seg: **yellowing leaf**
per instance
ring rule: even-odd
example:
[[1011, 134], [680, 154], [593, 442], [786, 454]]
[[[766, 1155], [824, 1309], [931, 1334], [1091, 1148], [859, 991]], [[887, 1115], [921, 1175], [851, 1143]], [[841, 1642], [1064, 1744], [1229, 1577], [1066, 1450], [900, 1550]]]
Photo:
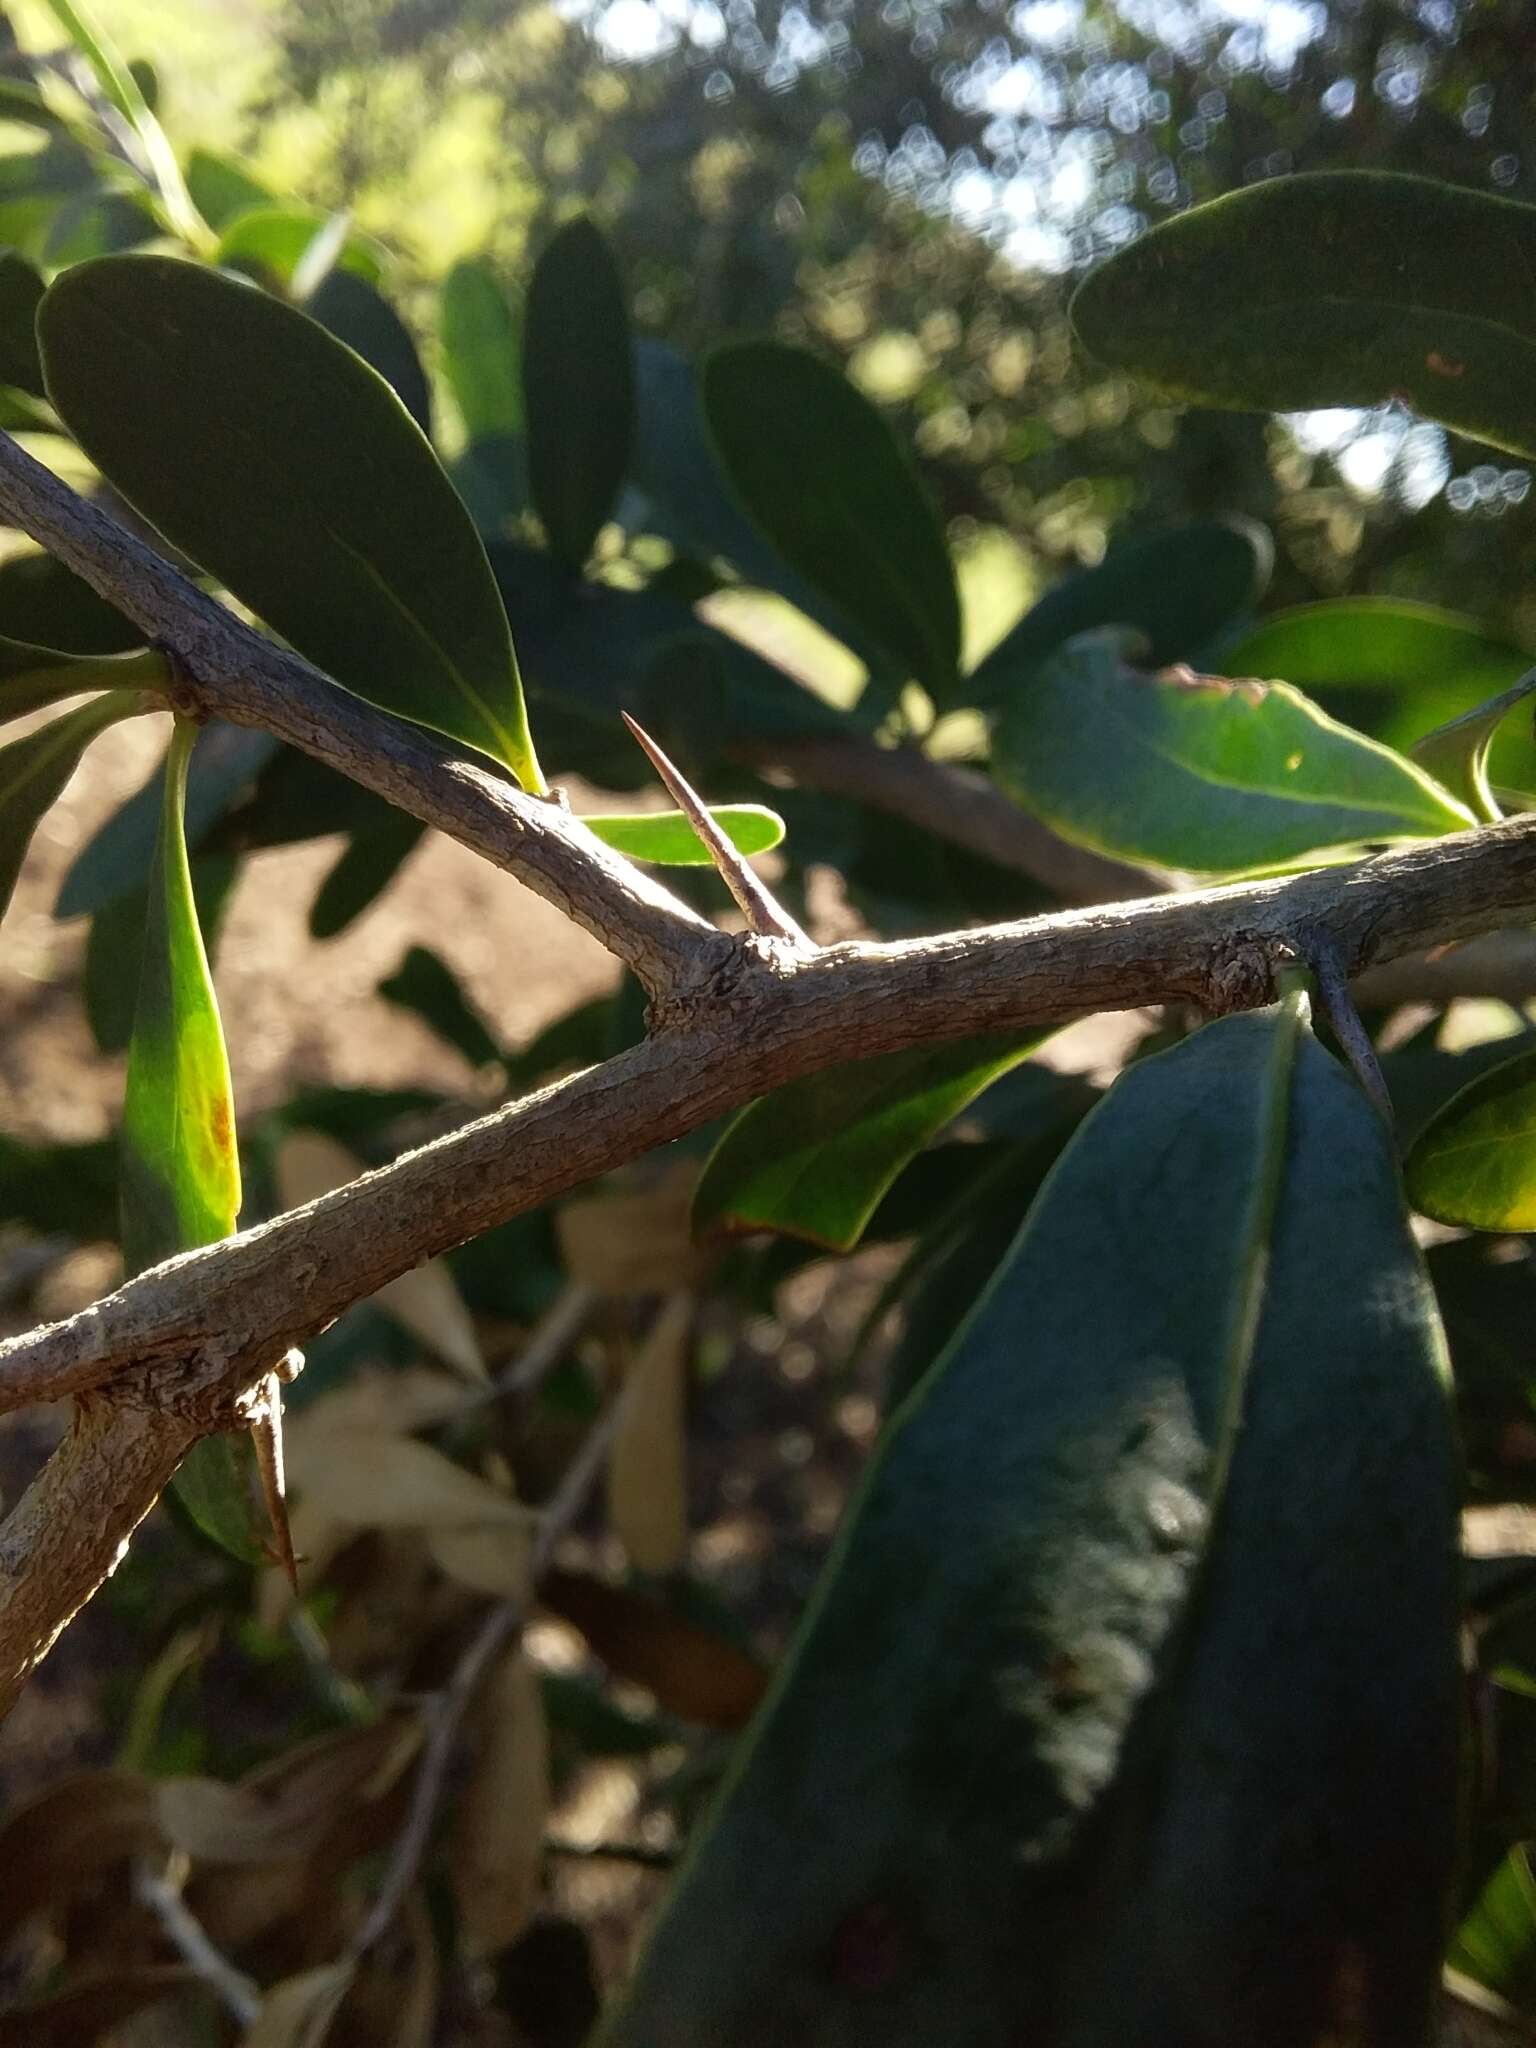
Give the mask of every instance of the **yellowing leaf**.
[[466, 1943], [472, 1953], [486, 1955], [507, 1946], [523, 1929], [537, 1900], [549, 1791], [548, 1736], [538, 1675], [518, 1645], [506, 1652], [488, 1679], [481, 1705], [481, 1742], [457, 1815], [450, 1851], [450, 1874]]
[[636, 1569], [661, 1575], [681, 1564], [687, 1545], [687, 1377], [695, 1298], [680, 1291], [665, 1301], [626, 1374], [619, 1422], [608, 1465], [609, 1518]]
[[[473, 1322], [444, 1262], [434, 1259], [386, 1284], [372, 1299], [440, 1358], [470, 1380], [483, 1383], [488, 1376]], [[314, 1130], [298, 1130], [285, 1137], [278, 1149], [275, 1170], [279, 1196], [284, 1208], [297, 1208], [361, 1177], [367, 1170], [355, 1156], [328, 1135]]]

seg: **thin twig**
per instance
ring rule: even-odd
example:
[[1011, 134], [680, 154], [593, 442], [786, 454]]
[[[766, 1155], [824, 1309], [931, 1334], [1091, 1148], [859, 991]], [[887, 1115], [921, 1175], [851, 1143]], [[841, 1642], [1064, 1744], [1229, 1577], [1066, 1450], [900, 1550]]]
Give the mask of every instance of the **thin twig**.
[[[429, 1724], [404, 1825], [394, 1843], [373, 1906], [348, 1947], [347, 1959], [358, 1962], [384, 1937], [417, 1882], [444, 1796], [462, 1724], [483, 1680], [501, 1652], [515, 1640], [525, 1621], [526, 1602], [513, 1598], [490, 1608], [456, 1665], [447, 1684], [428, 1707]], [[602, 1413], [573, 1458], [554, 1495], [542, 1511], [530, 1558], [530, 1582], [536, 1585], [564, 1534], [578, 1517], [608, 1455], [617, 1418], [617, 1402]]]
[[744, 916], [749, 930], [760, 936], [780, 939], [806, 950], [812, 943], [721, 829], [708, 808], [664, 751], [626, 710], [620, 716], [670, 794], [689, 821]]
[[135, 1897], [152, 1912], [180, 1957], [202, 1982], [206, 1983], [241, 2026], [250, 2027], [260, 2015], [263, 2002], [259, 1986], [224, 1956], [185, 1902], [181, 1887], [186, 1875], [186, 1858], [178, 1852], [171, 1858], [164, 1873], [143, 1859], [134, 1866], [133, 1879]]
[[590, 1320], [601, 1298], [597, 1289], [584, 1282], [569, 1281], [530, 1334], [513, 1361], [494, 1376], [489, 1384], [466, 1394], [462, 1409], [471, 1410], [502, 1399], [518, 1399], [532, 1394], [563, 1359]]

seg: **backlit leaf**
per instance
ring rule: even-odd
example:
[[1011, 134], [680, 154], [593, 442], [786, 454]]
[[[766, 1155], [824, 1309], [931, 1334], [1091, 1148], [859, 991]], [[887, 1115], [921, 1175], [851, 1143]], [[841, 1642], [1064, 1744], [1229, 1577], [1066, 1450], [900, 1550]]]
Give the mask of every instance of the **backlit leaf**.
[[1536, 1876], [1531, 1869], [1531, 1844], [1521, 1843], [1511, 1849], [1485, 1885], [1452, 1940], [1447, 1959], [1448, 1967], [1514, 2008], [1528, 2009], [1536, 1994]]
[[1536, 271], [1536, 207], [1458, 185], [1381, 171], [1335, 171], [1279, 177], [1238, 190], [1164, 222], [1108, 259], [1078, 288], [1071, 317], [1083, 346], [1102, 362], [1142, 375], [1170, 395], [1200, 404], [1280, 412], [1403, 401], [1425, 416], [1501, 448], [1536, 455], [1536, 307], [1527, 281]]
[[1439, 1221], [1478, 1229], [1516, 1232], [1536, 1230], [1536, 1054], [1525, 1053], [1505, 1062], [1460, 1090], [1422, 1132], [1409, 1155], [1406, 1170], [1408, 1194], [1415, 1206]]
[[541, 790], [507, 621], [481, 542], [429, 445], [385, 382], [308, 316], [258, 290], [199, 266], [159, 256], [108, 257], [68, 271], [50, 288], [39, 314], [40, 341], [51, 398], [94, 461], [144, 516], [339, 682], [388, 710], [430, 725], [503, 761], [527, 788]]
[[524, 318], [522, 373], [531, 495], [553, 554], [569, 571], [580, 570], [611, 511], [626, 467], [633, 426], [634, 382], [626, 294], [605, 239], [584, 216], [561, 227], [543, 251], [529, 281]]
[[37, 824], [65, 788], [89, 743], [112, 723], [135, 714], [141, 708], [136, 692], [109, 692], [0, 749], [0, 918], [7, 909]]
[[[1049, 590], [961, 684], [958, 695], [966, 704], [993, 707], [1029, 683], [1038, 665], [1072, 636], [1109, 625], [1132, 629], [1145, 640], [1138, 655], [1149, 668], [1208, 657], [1222, 632], [1250, 611], [1268, 583], [1274, 547], [1261, 527], [1211, 519], [1112, 547], [1100, 565], [1069, 576]], [[1282, 665], [1254, 672], [1290, 674]]]
[[[630, 858], [660, 864], [696, 866], [711, 866], [711, 857], [684, 814], [674, 810], [626, 815], [583, 815], [581, 822], [601, 841]], [[710, 806], [710, 813], [737, 851], [749, 857], [773, 849], [784, 837], [784, 821], [775, 811], [756, 803]]]
[[710, 1158], [694, 1199], [693, 1226], [696, 1235], [773, 1230], [845, 1252], [856, 1245], [886, 1192], [909, 1161], [991, 1083], [1030, 1056], [1046, 1034], [1025, 1037], [996, 1035], [890, 1054], [829, 1068], [758, 1099], [733, 1120]]
[[1490, 786], [1487, 769], [1492, 742], [1505, 717], [1536, 690], [1536, 669], [1518, 683], [1488, 702], [1428, 732], [1409, 749], [1413, 758], [1482, 820], [1496, 823], [1503, 814]]
[[[1530, 665], [1531, 655], [1481, 629], [1476, 620], [1420, 604], [1385, 598], [1342, 598], [1295, 607], [1270, 615], [1226, 652], [1222, 663], [1231, 674], [1283, 677], [1315, 698], [1331, 713], [1403, 752], [1430, 728], [1477, 708], [1516, 683]], [[1495, 785], [1536, 792], [1536, 745], [1523, 721], [1506, 724], [1495, 737], [1489, 773]]]
[[489, 264], [481, 259], [465, 259], [456, 264], [442, 284], [440, 313], [444, 371], [469, 440], [520, 433], [524, 424], [518, 325], [506, 295]]
[[[321, 208], [282, 203], [261, 202], [239, 213], [224, 225], [213, 259], [221, 266], [259, 273], [281, 287], [290, 284], [317, 236], [325, 231], [332, 218]], [[338, 260], [341, 268], [376, 286], [383, 274], [383, 249], [370, 238], [353, 233], [345, 239]]]
[[1459, 1741], [1457, 1470], [1441, 1336], [1381, 1121], [1341, 1068], [1310, 1039], [1296, 1002], [1219, 1022], [1125, 1072], [1060, 1160], [992, 1285], [892, 1424], [772, 1692], [742, 1746], [632, 1981], [597, 2037], [608, 2048], [749, 2048], [813, 2039], [847, 2048], [974, 2048], [1057, 2037], [1105, 2048], [1204, 2040], [1288, 2048], [1329, 2038], [1404, 2044], [1427, 2040], [1454, 1849]]
[[99, 658], [71, 655], [50, 647], [32, 646], [0, 638], [0, 723], [90, 690], [162, 689], [169, 679], [164, 657], [152, 651]]
[[1199, 677], [1184, 669], [1150, 675], [1128, 667], [1110, 634], [1070, 643], [1041, 668], [1031, 686], [1008, 701], [995, 736], [994, 770], [1008, 792], [1067, 838], [1114, 855], [1216, 874], [1265, 867], [1361, 842], [1433, 836], [1471, 826], [1473, 815], [1409, 761], [1333, 720], [1287, 683]]
[[274, 195], [250, 174], [246, 166], [235, 159], [200, 145], [193, 146], [186, 159], [185, 176], [193, 200], [202, 216], [216, 232], [222, 232], [237, 216], [254, 208], [275, 204]]
[[939, 702], [951, 701], [957, 680], [960, 644], [960, 600], [939, 517], [909, 457], [874, 406], [839, 373], [805, 352], [773, 342], [749, 342], [724, 346], [709, 357], [703, 370], [703, 404], [715, 449], [742, 504], [784, 558]]

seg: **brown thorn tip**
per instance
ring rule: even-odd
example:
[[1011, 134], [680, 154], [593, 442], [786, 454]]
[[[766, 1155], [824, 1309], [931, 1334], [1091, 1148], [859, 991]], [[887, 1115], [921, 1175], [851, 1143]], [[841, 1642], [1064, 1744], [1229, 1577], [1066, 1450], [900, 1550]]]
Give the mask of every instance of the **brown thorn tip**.
[[810, 948], [809, 938], [783, 908], [714, 820], [705, 803], [662, 749], [627, 711], [621, 711], [622, 719], [677, 806], [689, 820], [745, 918], [749, 929], [759, 936], [778, 938], [801, 948]]

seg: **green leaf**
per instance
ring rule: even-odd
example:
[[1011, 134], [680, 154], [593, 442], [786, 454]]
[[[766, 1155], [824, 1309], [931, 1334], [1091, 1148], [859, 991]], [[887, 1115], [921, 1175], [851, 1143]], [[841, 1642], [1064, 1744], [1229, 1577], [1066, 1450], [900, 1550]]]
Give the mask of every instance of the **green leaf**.
[[109, 692], [0, 749], [0, 919], [8, 907], [36, 825], [65, 788], [89, 743], [112, 723], [137, 714], [142, 707], [137, 692]]
[[1484, 704], [1424, 734], [1410, 749], [1412, 757], [1482, 821], [1498, 822], [1503, 814], [1488, 781], [1488, 760], [1494, 737], [1507, 714], [1536, 690], [1536, 670], [1529, 671], [1521, 681]]
[[1029, 682], [1040, 663], [1076, 634], [1106, 625], [1128, 628], [1145, 637], [1144, 660], [1151, 668], [1208, 657], [1223, 630], [1252, 610], [1268, 584], [1274, 549], [1266, 531], [1249, 523], [1212, 520], [1196, 522], [1112, 548], [1099, 566], [1068, 577], [1051, 588], [963, 682], [959, 694], [966, 703], [986, 708], [1002, 702]]
[[[711, 857], [682, 811], [668, 810], [626, 815], [583, 814], [581, 822], [602, 842], [633, 859], [664, 865], [710, 866]], [[784, 820], [769, 807], [753, 803], [710, 806], [710, 814], [739, 853], [750, 856], [768, 851], [784, 840]]]
[[625, 472], [633, 429], [634, 384], [627, 302], [622, 282], [605, 239], [589, 220], [581, 216], [557, 231], [540, 256], [528, 285], [524, 319], [522, 374], [531, 495], [553, 554], [569, 571], [580, 571], [611, 511]]
[[1215, 874], [1267, 867], [1360, 842], [1432, 836], [1474, 824], [1473, 815], [1404, 758], [1331, 719], [1291, 685], [1194, 676], [1185, 670], [1150, 676], [1126, 666], [1111, 635], [1099, 634], [1068, 644], [1006, 706], [994, 740], [993, 770], [1009, 793], [1071, 840], [1118, 856]]
[[309, 924], [311, 936], [322, 941], [337, 935], [383, 893], [426, 831], [421, 821], [392, 808], [370, 826], [356, 830], [317, 892], [310, 909]]
[[491, 436], [520, 434], [524, 423], [518, 326], [511, 306], [490, 265], [482, 259], [465, 259], [455, 264], [442, 285], [440, 307], [443, 368], [469, 441]]
[[1103, 363], [1137, 373], [1170, 395], [1196, 403], [1275, 412], [1404, 401], [1424, 416], [1518, 454], [1536, 455], [1536, 307], [1528, 283], [1536, 271], [1536, 207], [1428, 179], [1378, 171], [1338, 171], [1280, 177], [1236, 191], [1167, 221], [1110, 258], [1078, 288], [1070, 312], [1082, 345]]
[[187, 185], [198, 211], [215, 231], [221, 232], [241, 214], [276, 203], [273, 194], [249, 173], [247, 168], [237, 160], [196, 144], [187, 157], [185, 172]]
[[368, 281], [344, 268], [333, 269], [304, 302], [309, 315], [355, 352], [390, 385], [424, 435], [430, 438], [432, 422], [430, 388], [411, 334], [393, 308]]
[[911, 1159], [993, 1081], [1030, 1056], [1048, 1033], [1026, 1037], [995, 1035], [891, 1054], [833, 1067], [760, 1098], [735, 1118], [721, 1138], [694, 1193], [694, 1235], [772, 1230], [846, 1252], [857, 1244], [882, 1198]]
[[35, 329], [36, 311], [45, 289], [41, 274], [23, 257], [11, 250], [0, 252], [0, 384], [11, 385], [40, 398], [45, 392], [37, 347]]
[[1511, 1848], [1483, 1888], [1452, 1940], [1447, 1958], [1448, 1967], [1517, 2010], [1528, 2011], [1536, 1997], [1536, 1876], [1531, 1868], [1531, 1845], [1523, 1842]]
[[[112, 1054], [126, 1049], [132, 1035], [148, 916], [148, 886], [127, 892], [103, 908], [92, 919], [85, 952], [82, 995], [88, 1023], [99, 1050]], [[194, 858], [191, 868], [196, 914], [210, 960], [216, 955], [218, 933], [238, 871], [238, 862], [228, 854]]]
[[251, 287], [195, 265], [157, 256], [108, 257], [67, 272], [49, 288], [38, 319], [50, 397], [99, 468], [148, 519], [338, 682], [392, 712], [428, 724], [505, 762], [527, 789], [542, 791], [507, 621], [480, 539], [424, 437], [384, 381], [306, 315]]
[[206, 255], [213, 240], [188, 191], [175, 154], [132, 69], [120, 56], [87, 8], [77, 0], [47, 0], [51, 11], [89, 64], [105, 97], [133, 130], [163, 208], [166, 222], [191, 248]]
[[[66, 872], [53, 911], [59, 919], [95, 913], [145, 884], [163, 835], [164, 770], [163, 764], [94, 834]], [[189, 845], [198, 846], [279, 752], [278, 743], [267, 734], [214, 721], [204, 728], [191, 762], [183, 805], [183, 831]]]
[[[236, 214], [223, 228], [213, 258], [222, 267], [250, 272], [287, 289], [318, 235], [323, 234], [334, 218], [322, 208], [264, 201]], [[337, 258], [339, 268], [376, 287], [384, 273], [384, 250], [372, 238], [354, 233], [348, 235]]]
[[635, 1973], [597, 2037], [605, 2048], [764, 2048], [801, 2040], [853, 2048], [991, 2048], [1026, 2039], [1119, 2048], [1201, 2041], [1293, 2048], [1337, 2030], [1384, 2045], [1427, 2040], [1455, 1847], [1459, 1703], [1457, 1541], [1459, 1482], [1441, 1337], [1381, 1119], [1306, 1032], [1295, 1004], [1221, 1021], [1125, 1073], [1059, 1161], [990, 1287], [893, 1423], [859, 1490], [828, 1569]]
[[0, 638], [0, 724], [88, 690], [161, 690], [169, 683], [165, 657], [151, 650], [101, 658], [75, 656], [50, 647], [36, 646]]
[[[125, 1265], [130, 1274], [233, 1232], [241, 1198], [231, 1082], [222, 1029], [194, 901], [183, 822], [188, 767], [197, 727], [177, 721], [164, 775], [161, 830], [149, 883], [139, 988], [128, 1054], [120, 1167], [120, 1232]], [[253, 1530], [251, 1479], [254, 1460], [247, 1436], [233, 1443], [222, 1431], [200, 1441], [185, 1458], [173, 1484], [183, 1506], [208, 1537], [248, 1563], [263, 1555]]]
[[747, 342], [719, 348], [704, 363], [702, 391], [708, 427], [723, 467], [746, 510], [784, 558], [942, 705], [955, 698], [960, 648], [959, 596], [939, 517], [911, 461], [876, 408], [836, 371], [805, 352], [773, 342]]
[[407, 950], [394, 974], [379, 983], [377, 992], [391, 1003], [419, 1017], [434, 1032], [461, 1053], [472, 1068], [507, 1062], [505, 1053], [463, 991], [454, 974], [438, 956], [427, 948], [415, 945]]
[[1427, 1125], [1412, 1148], [1406, 1168], [1408, 1194], [1415, 1207], [1439, 1221], [1477, 1229], [1516, 1232], [1536, 1230], [1536, 1053], [1527, 1053], [1505, 1062], [1461, 1089]]
[[196, 735], [196, 727], [178, 720], [166, 766], [160, 833], [150, 878], [142, 969], [129, 1054], [123, 1126], [122, 1243], [129, 1273], [231, 1233], [240, 1204], [240, 1174], [235, 1146], [232, 1092], [222, 1030], [195, 907], [183, 823], [188, 764]]
[[113, 654], [140, 647], [144, 637], [141, 630], [56, 559], [42, 552], [23, 552], [0, 564], [0, 633], [13, 641], [73, 654]]

